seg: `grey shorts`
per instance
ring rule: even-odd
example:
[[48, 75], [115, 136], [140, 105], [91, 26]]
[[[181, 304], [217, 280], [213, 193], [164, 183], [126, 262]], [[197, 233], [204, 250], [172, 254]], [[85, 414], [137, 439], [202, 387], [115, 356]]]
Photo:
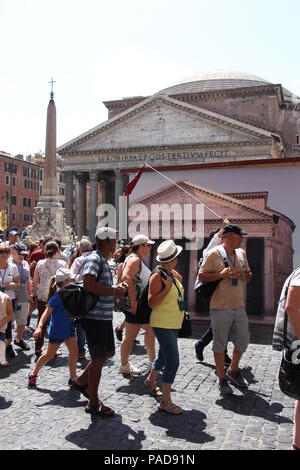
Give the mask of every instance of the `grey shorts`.
[[219, 353], [224, 352], [229, 341], [231, 341], [239, 352], [245, 352], [248, 346], [250, 337], [248, 317], [244, 308], [238, 309], [210, 310], [211, 326], [213, 330], [213, 351]]
[[17, 325], [26, 325], [29, 312], [29, 302], [26, 302], [22, 303], [16, 303], [15, 311], [14, 312]]

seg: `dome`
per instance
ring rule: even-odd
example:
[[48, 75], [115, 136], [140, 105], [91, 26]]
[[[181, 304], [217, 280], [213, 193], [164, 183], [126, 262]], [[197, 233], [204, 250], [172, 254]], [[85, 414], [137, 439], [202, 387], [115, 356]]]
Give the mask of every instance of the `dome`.
[[244, 87], [259, 86], [270, 84], [268, 81], [254, 75], [245, 73], [228, 71], [215, 71], [211, 72], [207, 72], [188, 77], [187, 78], [172, 86], [160, 91], [159, 94], [164, 93], [169, 95], [178, 94], [195, 93], [213, 90], [220, 90]]

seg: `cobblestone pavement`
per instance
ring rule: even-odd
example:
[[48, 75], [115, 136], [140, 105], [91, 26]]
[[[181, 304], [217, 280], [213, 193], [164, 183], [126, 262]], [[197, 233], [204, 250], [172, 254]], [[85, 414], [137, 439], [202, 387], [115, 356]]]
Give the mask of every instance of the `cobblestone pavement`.
[[[173, 387], [173, 401], [185, 409], [181, 416], [171, 416], [159, 411], [157, 400], [148, 394], [144, 385], [148, 362], [144, 346], [144, 336], [139, 334], [140, 345], [134, 345], [131, 361], [134, 365], [141, 368], [144, 373], [139, 377], [130, 379], [119, 374], [120, 343], [116, 340], [116, 355], [104, 368], [99, 394], [106, 404], [114, 408], [117, 414], [111, 419], [92, 418], [83, 411], [87, 400], [76, 391], [70, 390], [67, 384], [68, 379], [67, 355], [65, 346], [61, 347], [62, 355], [41, 370], [38, 380], [38, 389], [27, 389], [27, 374], [33, 364], [34, 339], [30, 338], [31, 351], [18, 353], [8, 369], [0, 368], [0, 449], [54, 449], [157, 450], [244, 449], [289, 449], [292, 438], [294, 401], [287, 398], [279, 391], [277, 378], [280, 359], [280, 353], [272, 351], [270, 344], [251, 343], [241, 363], [245, 376], [250, 384], [249, 390], [243, 393], [236, 388], [233, 397], [224, 398], [219, 395], [212, 352], [210, 346], [205, 350], [205, 363], [198, 363], [194, 355], [193, 339], [180, 339], [179, 344], [181, 364]], [[115, 314], [114, 325], [118, 323], [123, 315]]]

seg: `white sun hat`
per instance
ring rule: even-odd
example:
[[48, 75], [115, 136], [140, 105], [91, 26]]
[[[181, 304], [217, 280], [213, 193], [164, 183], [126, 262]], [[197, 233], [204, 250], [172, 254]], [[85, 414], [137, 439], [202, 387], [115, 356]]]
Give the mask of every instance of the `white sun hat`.
[[155, 242], [149, 239], [146, 235], [141, 234], [137, 234], [139, 235], [134, 236], [131, 242], [131, 246], [136, 246], [146, 244], [150, 245], [155, 244]]
[[157, 251], [157, 255], [156, 260], [161, 263], [165, 263], [171, 261], [177, 257], [181, 252], [183, 248], [180, 246], [175, 244], [173, 240], [168, 240], [163, 242], [158, 246]]
[[55, 284], [53, 285], [57, 285], [57, 283], [61, 283], [67, 280], [68, 279], [74, 279], [75, 277], [75, 275], [67, 268], [59, 268], [56, 273], [55, 278]]
[[110, 227], [100, 227], [96, 232], [95, 237], [100, 240], [112, 239], [116, 239], [117, 237], [117, 230], [114, 229]]

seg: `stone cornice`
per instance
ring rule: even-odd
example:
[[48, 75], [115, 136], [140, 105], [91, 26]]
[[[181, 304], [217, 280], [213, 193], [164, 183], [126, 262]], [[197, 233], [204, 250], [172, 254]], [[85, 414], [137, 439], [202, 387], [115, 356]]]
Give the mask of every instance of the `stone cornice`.
[[278, 101], [280, 104], [284, 100], [282, 90], [282, 86], [279, 84], [268, 84], [266, 85], [262, 85], [246, 87], [234, 88], [215, 90], [209, 90], [201, 92], [191, 93], [170, 94], [171, 97], [181, 101], [194, 101], [200, 99], [205, 99], [219, 97], [237, 97], [270, 95], [275, 94], [277, 95]]
[[210, 143], [193, 144], [175, 145], [177, 146], [172, 145], [140, 147], [117, 148], [111, 149], [105, 149], [85, 150], [87, 151], [79, 150], [71, 150], [64, 152], [64, 158], [71, 156], [91, 155], [108, 154], [118, 154], [129, 153], [148, 152], [173, 151], [201, 149], [203, 150], [213, 148], [227, 148], [225, 149], [233, 148], [256, 147], [262, 147], [271, 145], [272, 140], [270, 137], [269, 139], [258, 141], [233, 142], [229, 143], [228, 142]]
[[121, 113], [77, 138], [61, 146], [57, 150], [60, 155], [61, 155], [96, 137], [107, 130], [120, 125], [124, 123], [128, 120], [136, 116], [153, 107], [165, 104], [181, 111], [187, 112], [201, 118], [219, 125], [231, 128], [238, 132], [246, 133], [256, 138], [262, 139], [262, 137], [266, 138], [271, 138], [271, 133], [252, 125], [243, 123], [241, 121], [192, 105], [178, 101], [165, 95], [159, 95], [150, 98]]

